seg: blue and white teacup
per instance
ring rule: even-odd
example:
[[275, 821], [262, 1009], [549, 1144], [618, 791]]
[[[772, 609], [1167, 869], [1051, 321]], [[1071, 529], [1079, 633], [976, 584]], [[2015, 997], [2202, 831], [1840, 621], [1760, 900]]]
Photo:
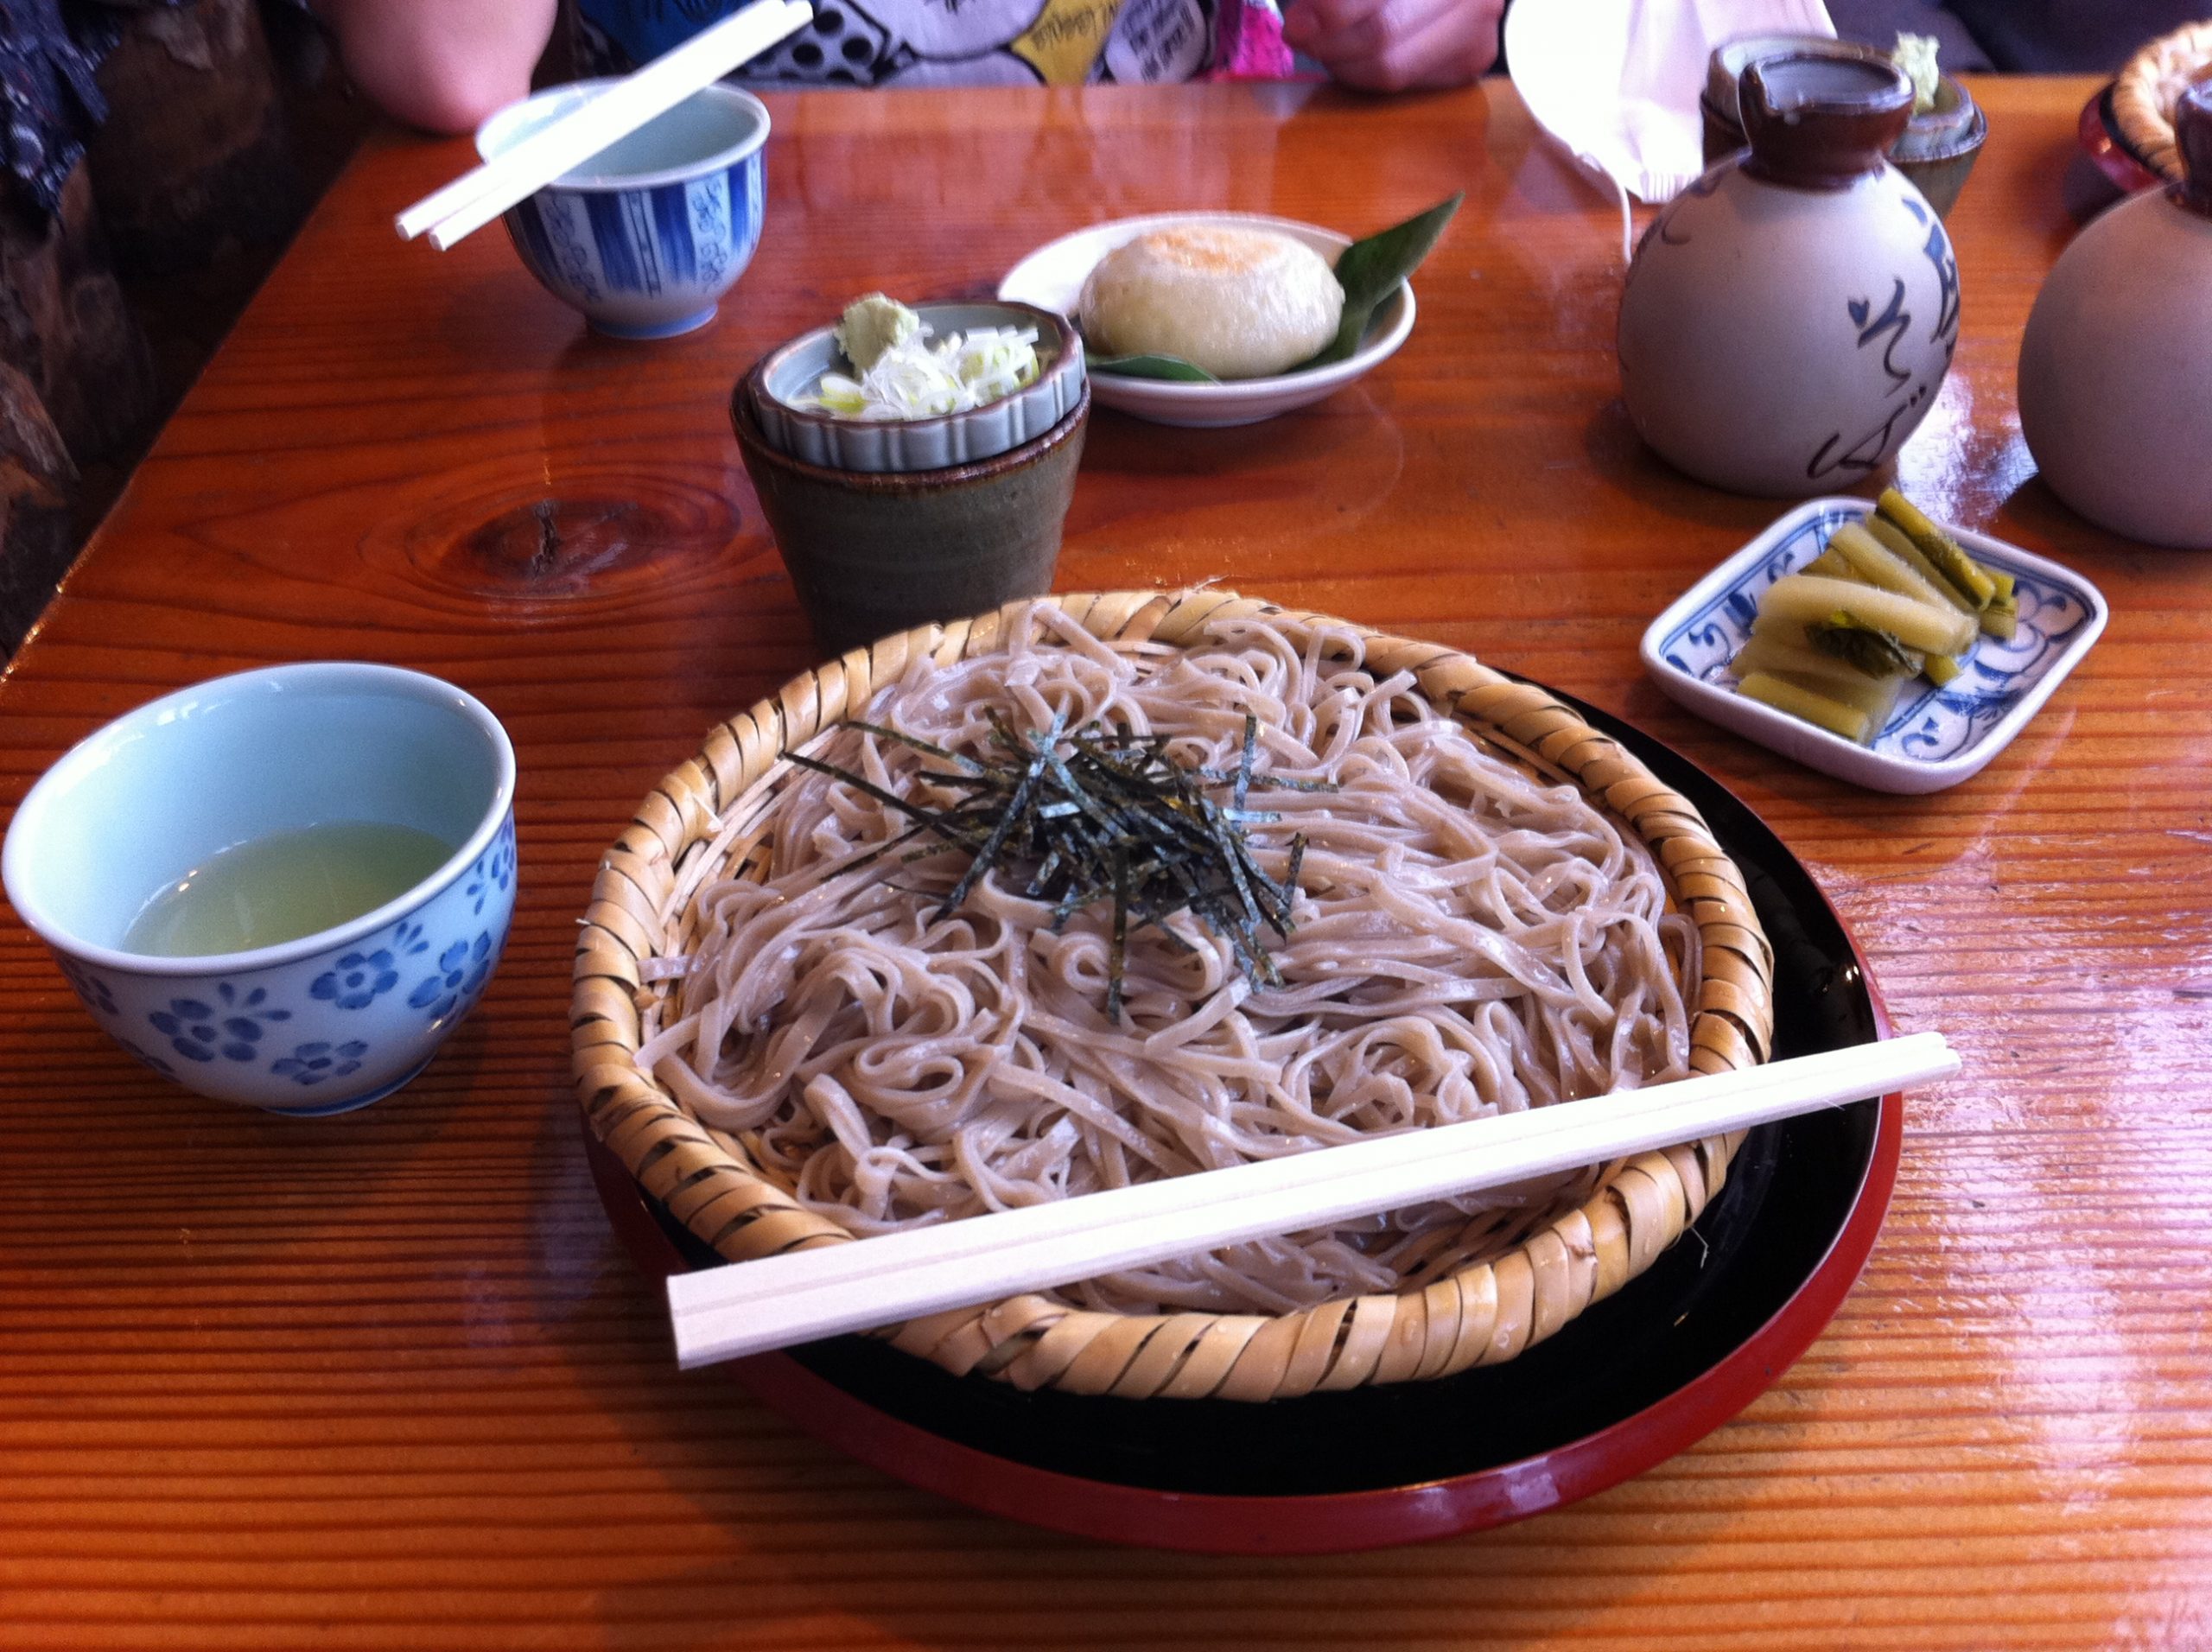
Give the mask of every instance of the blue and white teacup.
[[[391, 1093], [416, 1075], [483, 992], [500, 956], [515, 901], [514, 752], [501, 726], [474, 697], [432, 677], [378, 664], [321, 662], [276, 667], [216, 679], [154, 701], [102, 728], [65, 754], [29, 791], [8, 831], [0, 870], [15, 910], [52, 948], [64, 973], [101, 1028], [143, 1063], [200, 1095], [305, 1116], [347, 1111]], [[423, 880], [384, 905], [331, 929], [251, 951], [172, 957], [126, 950], [126, 936], [151, 894], [239, 843], [338, 820], [410, 827], [454, 846], [450, 855]]]
[[[686, 334], [711, 321], [719, 299], [745, 270], [759, 243], [765, 206], [763, 151], [771, 123], [766, 105], [747, 92], [718, 83], [697, 92], [508, 211], [505, 220], [522, 261], [549, 290], [584, 314], [593, 328], [613, 336], [648, 340]], [[587, 80], [552, 88], [493, 114], [477, 130], [477, 149], [488, 161], [613, 81]]]

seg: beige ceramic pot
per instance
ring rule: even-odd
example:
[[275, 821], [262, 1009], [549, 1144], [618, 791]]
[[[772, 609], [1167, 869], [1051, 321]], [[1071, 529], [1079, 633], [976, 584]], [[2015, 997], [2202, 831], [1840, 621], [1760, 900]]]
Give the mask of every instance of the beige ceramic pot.
[[2187, 181], [2131, 197], [2089, 224], [2060, 257], [2037, 296], [2024, 334], [2018, 379], [2022, 431], [2049, 486], [2080, 514], [2116, 532], [2154, 544], [2212, 550], [2212, 86], [2199, 86], [2181, 98], [2177, 117], [2177, 145], [2188, 170]]
[[1956, 262], [1941, 219], [1918, 190], [1884, 158], [1910, 119], [1912, 90], [1903, 73], [1886, 62], [1792, 53], [1746, 67], [1739, 93], [1751, 150], [1723, 160], [1668, 206], [1640, 245], [1624, 292], [1618, 341], [1626, 407], [1645, 441], [1677, 468], [1720, 488], [1762, 496], [1801, 497], [1851, 486], [1886, 464], [1931, 408], [1958, 340], [1960, 291]]

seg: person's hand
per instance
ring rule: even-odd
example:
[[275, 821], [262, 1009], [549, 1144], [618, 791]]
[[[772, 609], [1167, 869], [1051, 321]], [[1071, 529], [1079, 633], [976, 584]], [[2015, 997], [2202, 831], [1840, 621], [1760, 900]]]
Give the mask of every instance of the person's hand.
[[1287, 44], [1319, 61], [1337, 81], [1367, 91], [1389, 92], [1462, 86], [1486, 72], [1496, 61], [1504, 0], [1290, 0], [1283, 31]]

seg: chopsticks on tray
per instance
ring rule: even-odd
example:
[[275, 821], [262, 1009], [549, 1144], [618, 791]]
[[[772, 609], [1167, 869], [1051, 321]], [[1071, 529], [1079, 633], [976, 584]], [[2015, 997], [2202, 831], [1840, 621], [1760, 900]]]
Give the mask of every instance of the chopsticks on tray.
[[414, 204], [396, 218], [399, 236], [409, 240], [423, 233], [442, 251], [621, 138], [756, 56], [807, 22], [814, 14], [808, 0], [758, 0], [753, 4], [709, 28], [516, 143], [514, 147]]
[[1889, 1093], [1952, 1076], [1961, 1064], [1941, 1034], [1932, 1032], [1545, 1108], [1402, 1134], [671, 1277], [667, 1286], [679, 1362], [686, 1369], [1077, 1280], [1258, 1236], [1281, 1234], [1573, 1169]]

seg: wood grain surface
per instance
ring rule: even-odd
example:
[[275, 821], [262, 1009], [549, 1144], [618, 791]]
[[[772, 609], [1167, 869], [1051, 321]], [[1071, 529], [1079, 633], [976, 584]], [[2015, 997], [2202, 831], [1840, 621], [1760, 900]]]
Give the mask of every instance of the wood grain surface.
[[[1973, 782], [1924, 799], [1864, 794], [1690, 719], [1643, 680], [1635, 644], [1654, 613], [1775, 512], [1687, 482], [1642, 452], [1620, 409], [1611, 342], [1622, 265], [1616, 210], [1542, 145], [1508, 88], [1375, 103], [1306, 87], [775, 98], [767, 237], [711, 330], [659, 346], [601, 341], [532, 283], [494, 233], [442, 257], [392, 238], [389, 214], [462, 166], [464, 146], [382, 141], [339, 184], [178, 415], [0, 690], [0, 787], [11, 803], [67, 743], [155, 693], [227, 670], [301, 658], [365, 657], [450, 677], [503, 717], [519, 747], [522, 898], [511, 947], [482, 1006], [423, 1079], [370, 1110], [310, 1124], [226, 1109], [165, 1087], [102, 1039], [19, 924], [0, 940], [0, 1646], [33, 1648], [1447, 1645], [2212, 1646], [2212, 558], [2142, 550], [2084, 526], [2035, 481], [2013, 410], [2016, 342], [2038, 281], [2074, 229], [2062, 199], [2085, 80], [1980, 82], [1992, 136], [1953, 219], [1965, 295], [1958, 366], [1898, 472], [1927, 506], [2080, 569], [2113, 602], [2106, 638], [2013, 746]], [[598, 852], [709, 725], [814, 662], [722, 416], [728, 386], [756, 354], [871, 286], [912, 296], [982, 293], [1030, 246], [1101, 217], [1200, 205], [1271, 211], [1363, 232], [1466, 186], [1468, 209], [1420, 277], [1421, 324], [1384, 370], [1308, 412], [1243, 431], [1173, 432], [1096, 415], [1058, 576], [1080, 589], [1205, 579], [1457, 645], [1632, 718], [1735, 787], [1807, 861], [1859, 933], [1899, 1027], [1948, 1032], [1967, 1071], [1910, 1104], [1897, 1201], [1867, 1273], [1827, 1335], [1739, 1419], [1656, 1470], [1582, 1503], [1480, 1536], [1338, 1560], [1216, 1560], [1108, 1547], [973, 1515], [849, 1462], [745, 1399], [721, 1374], [675, 1372], [662, 1309], [618, 1251], [588, 1183], [567, 1078], [569, 956]]]

